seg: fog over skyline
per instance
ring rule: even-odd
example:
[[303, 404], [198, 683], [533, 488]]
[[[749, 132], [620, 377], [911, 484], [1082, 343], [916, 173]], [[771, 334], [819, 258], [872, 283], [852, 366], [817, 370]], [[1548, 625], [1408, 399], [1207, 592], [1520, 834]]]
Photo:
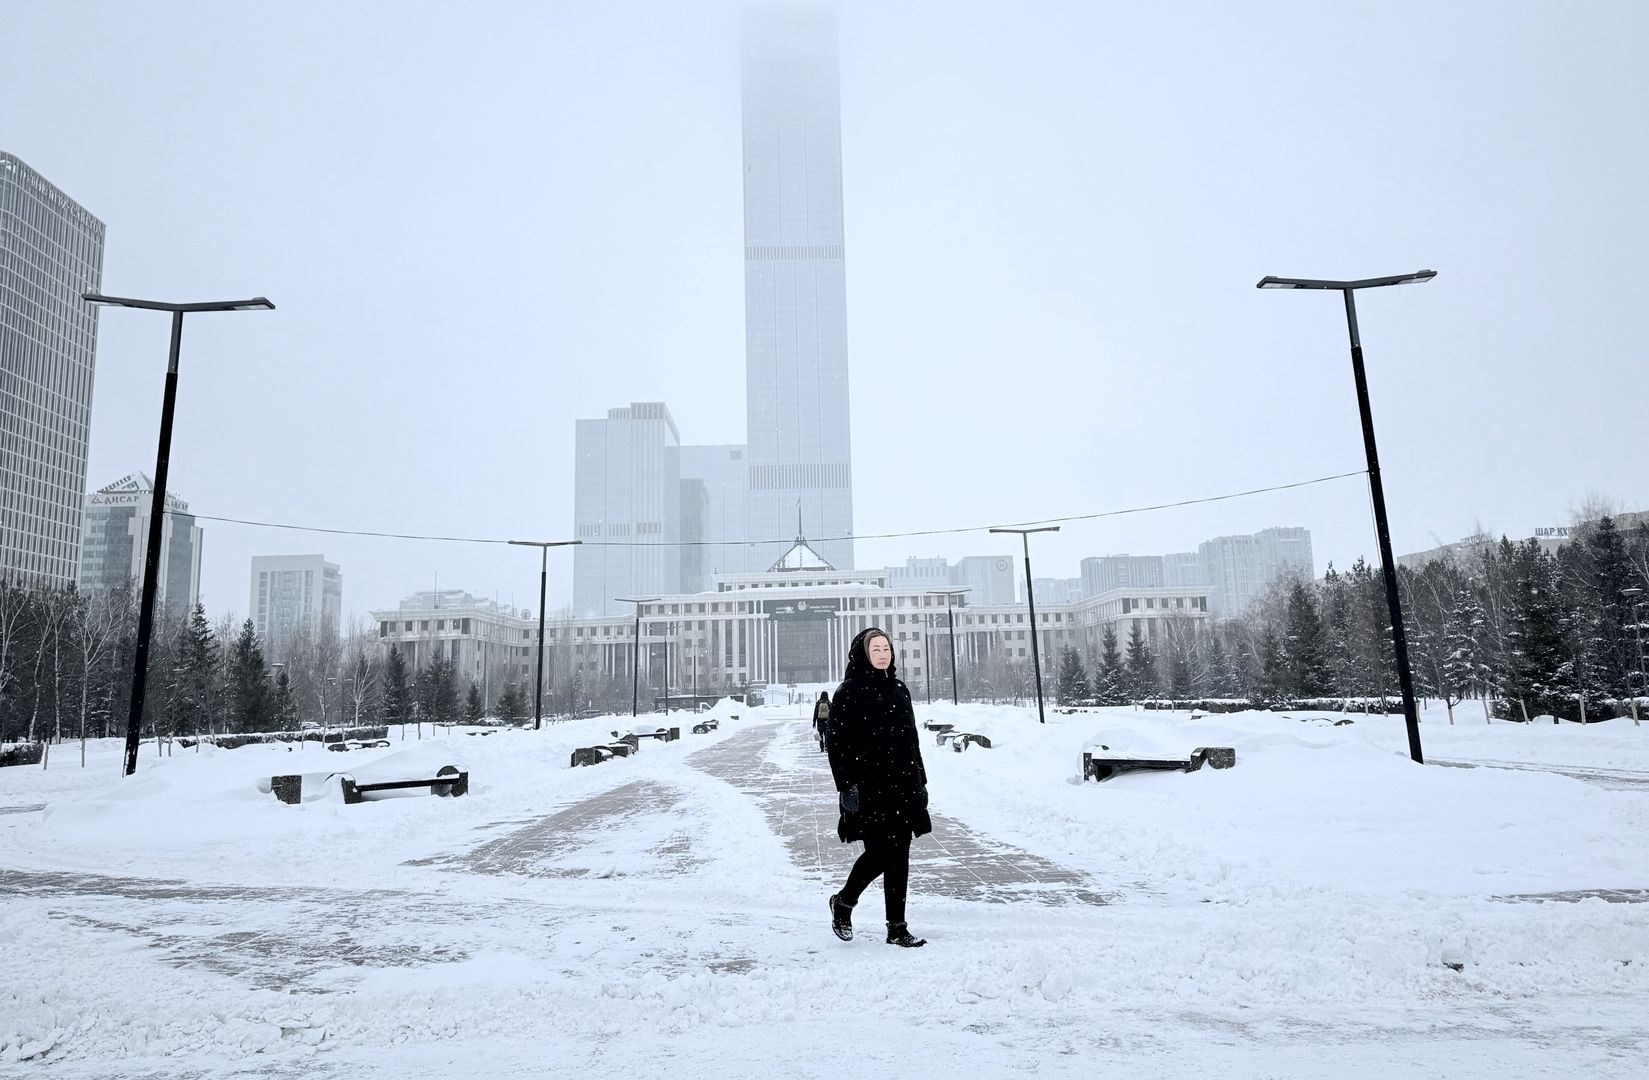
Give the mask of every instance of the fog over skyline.
[[[1126, 7], [842, 2], [838, 18], [855, 527], [861, 537], [1036, 521], [1213, 496], [1362, 470], [1364, 459], [1339, 296], [1255, 291], [1263, 274], [1356, 278], [1436, 268], [1432, 284], [1362, 293], [1357, 301], [1396, 553], [1422, 550], [1486, 527], [1515, 537], [1565, 523], [1589, 496], [1648, 510], [1638, 310], [1645, 290], [1646, 73], [1636, 54], [1649, 14], [1632, 3], [1315, 5]], [[553, 540], [572, 536], [573, 422], [638, 400], [667, 402], [685, 444], [745, 442], [739, 4], [289, 4], [272, 11], [178, 2], [137, 9], [72, 0], [0, 12], [9, 61], [0, 72], [0, 142], [107, 224], [103, 291], [178, 301], [269, 296], [277, 311], [188, 317], [169, 488], [202, 515], [396, 533]], [[538, 554], [509, 547], [319, 535], [205, 521], [202, 593], [209, 614], [246, 613], [250, 557], [321, 552], [344, 570], [344, 611], [364, 613], [436, 583], [536, 608]], [[1277, 525], [1311, 529], [1318, 573], [1377, 550], [1361, 475], [1247, 498], [1077, 523], [1033, 541], [1036, 576], [1075, 577], [1082, 556], [1193, 550], [1202, 539]], [[87, 488], [153, 468], [169, 327], [157, 313], [101, 314]], [[1019, 554], [1017, 539], [980, 533], [858, 540], [859, 566], [901, 564], [907, 555]], [[550, 607], [570, 599], [571, 556], [551, 553]]]

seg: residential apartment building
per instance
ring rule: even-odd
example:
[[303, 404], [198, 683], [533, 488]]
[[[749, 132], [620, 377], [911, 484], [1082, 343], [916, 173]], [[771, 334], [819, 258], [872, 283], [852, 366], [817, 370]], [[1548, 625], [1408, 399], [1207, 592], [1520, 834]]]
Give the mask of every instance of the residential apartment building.
[[254, 556], [251, 561], [251, 582], [250, 609], [254, 628], [262, 644], [266, 662], [272, 665], [285, 663], [294, 640], [301, 634], [316, 635], [324, 628], [336, 635], [340, 630], [342, 578], [339, 566], [326, 561], [322, 555], [285, 555], [281, 556]]

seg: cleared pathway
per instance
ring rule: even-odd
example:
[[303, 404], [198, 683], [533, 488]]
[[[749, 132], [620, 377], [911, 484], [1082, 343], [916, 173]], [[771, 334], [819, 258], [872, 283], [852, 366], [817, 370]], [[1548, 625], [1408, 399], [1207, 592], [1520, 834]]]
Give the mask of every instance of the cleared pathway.
[[[809, 730], [798, 723], [756, 726], [689, 757], [689, 763], [757, 800], [774, 832], [784, 841], [795, 864], [829, 885], [841, 884], [862, 847], [858, 844], [842, 844], [836, 835], [837, 798], [825, 755], [819, 752]], [[933, 810], [934, 833], [916, 840], [912, 848], [911, 895], [941, 895], [963, 900], [998, 903], [1031, 901], [1048, 904], [1106, 904], [1111, 898], [1085, 876], [1033, 854], [978, 834], [953, 818]], [[794, 768], [775, 764], [775, 759], [795, 761]]]

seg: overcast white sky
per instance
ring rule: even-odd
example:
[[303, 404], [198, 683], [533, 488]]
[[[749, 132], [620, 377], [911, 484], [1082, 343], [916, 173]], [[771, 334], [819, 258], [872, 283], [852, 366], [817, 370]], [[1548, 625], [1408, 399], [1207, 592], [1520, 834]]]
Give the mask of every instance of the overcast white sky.
[[[1214, 495], [1361, 469], [1363, 453], [1338, 295], [1255, 291], [1263, 274], [1359, 278], [1435, 267], [1433, 284], [1361, 294], [1359, 308], [1396, 550], [1419, 550], [1487, 526], [1516, 536], [1561, 523], [1591, 493], [1648, 509], [1643, 423], [1645, 262], [1649, 6], [1634, 3], [1068, 4], [883, 3], [839, 4], [856, 525], [860, 533], [983, 526]], [[392, 532], [554, 539], [572, 534], [573, 421], [634, 400], [666, 400], [686, 442], [744, 441], [738, 4], [639, 3], [104, 3], [0, 5], [0, 141], [107, 223], [105, 292], [183, 300], [268, 295], [278, 311], [193, 317], [186, 322], [171, 487], [202, 514]], [[519, 549], [327, 537], [207, 523], [203, 589], [209, 612], [246, 611], [250, 555], [321, 552], [344, 567], [346, 611], [381, 607], [435, 581], [536, 607], [537, 556]], [[1366, 484], [1359, 478], [1241, 501], [1085, 523], [1035, 542], [1037, 576], [1074, 576], [1083, 555], [1181, 551], [1212, 535], [1290, 524], [1311, 528], [1319, 568], [1375, 552]], [[96, 487], [153, 464], [168, 333], [165, 316], [113, 311], [102, 315], [88, 483]], [[860, 565], [1016, 551], [1009, 538], [971, 535], [860, 542]], [[551, 607], [567, 601], [571, 555], [552, 556]]]

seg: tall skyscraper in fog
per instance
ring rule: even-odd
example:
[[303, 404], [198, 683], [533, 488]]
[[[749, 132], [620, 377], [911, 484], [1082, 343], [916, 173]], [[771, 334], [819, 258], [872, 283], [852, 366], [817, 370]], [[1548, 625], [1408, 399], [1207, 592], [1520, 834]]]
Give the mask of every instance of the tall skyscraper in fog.
[[74, 581], [79, 571], [97, 323], [82, 293], [100, 290], [105, 225], [16, 157], [0, 151], [0, 443], [0, 579], [63, 585]]
[[745, 539], [765, 542], [750, 548], [750, 564], [764, 568], [784, 554], [794, 540], [800, 508], [801, 528], [819, 554], [837, 569], [853, 568], [851, 454], [846, 332], [840, 120], [835, 23], [826, 9], [757, 10], [746, 17], [742, 67], [748, 440], [748, 484]]

